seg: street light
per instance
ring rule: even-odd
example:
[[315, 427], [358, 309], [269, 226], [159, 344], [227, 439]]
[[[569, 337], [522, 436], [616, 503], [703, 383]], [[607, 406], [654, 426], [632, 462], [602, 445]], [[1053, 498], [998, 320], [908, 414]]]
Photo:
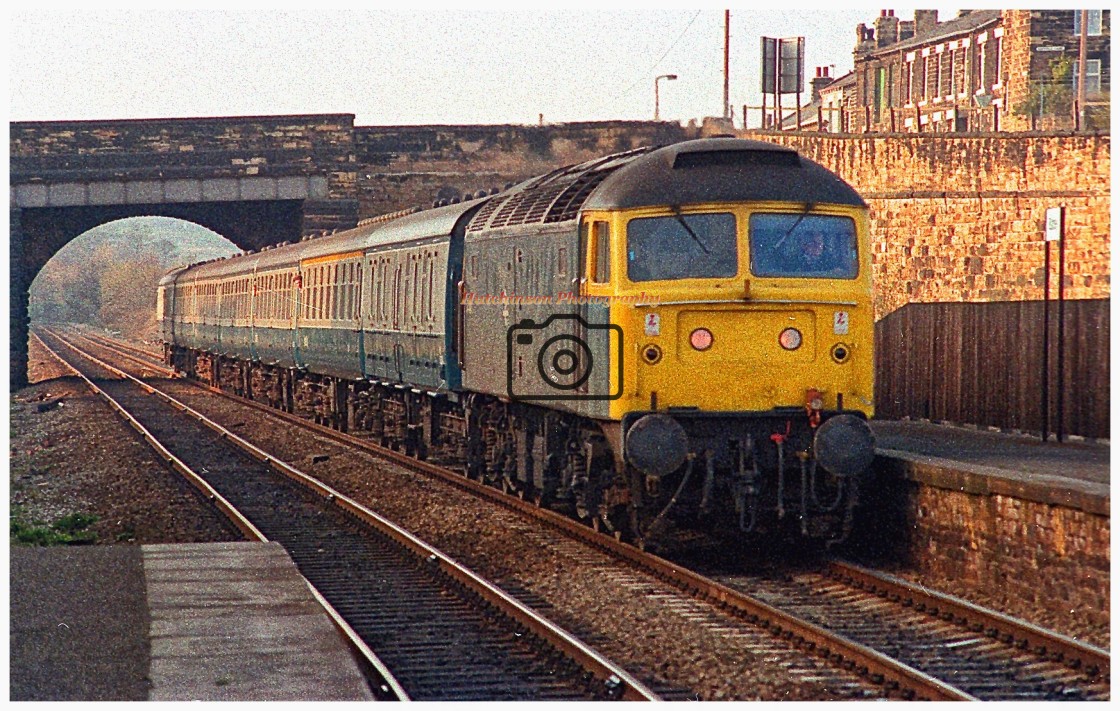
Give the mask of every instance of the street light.
[[660, 79], [675, 80], [678, 78], [676, 74], [667, 74], [665, 75], [661, 75], [655, 78], [655, 111], [654, 120], [659, 121], [659, 83]]

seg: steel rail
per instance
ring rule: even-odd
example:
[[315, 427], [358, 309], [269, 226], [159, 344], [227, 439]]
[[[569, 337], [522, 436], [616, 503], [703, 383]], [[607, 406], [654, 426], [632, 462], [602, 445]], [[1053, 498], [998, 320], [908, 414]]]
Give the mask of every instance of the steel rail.
[[[778, 617], [759, 616], [753, 606], [740, 598], [751, 598], [653, 555], [595, 532], [572, 519], [503, 493], [492, 487], [470, 479], [457, 472], [422, 461], [248, 399], [233, 396], [214, 387], [189, 379], [192, 384], [288, 421], [337, 442], [358, 448], [423, 474], [435, 476], [458, 487], [523, 514], [544, 521], [585, 542], [626, 560], [680, 587], [696, 590], [710, 589], [713, 594], [706, 596], [720, 604], [778, 625], [774, 633], [785, 634], [786, 613], [770, 608]], [[972, 628], [1020, 645], [1047, 652], [1064, 660], [1068, 666], [1083, 671], [1090, 677], [1109, 678], [1110, 657], [1108, 652], [1049, 630], [938, 592], [919, 589], [902, 580], [845, 563], [832, 563], [832, 575], [859, 587], [910, 600], [916, 609], [942, 613]], [[938, 695], [945, 691], [949, 698], [973, 698], [962, 691], [950, 687], [923, 692], [915, 687], [913, 695], [926, 698], [944, 698]], [[808, 640], [816, 642], [825, 640], [811, 632]], [[758, 601], [752, 601], [765, 611], [768, 606]], [[898, 687], [908, 689], [907, 685], [898, 680]]]
[[490, 486], [470, 479], [455, 471], [426, 462], [248, 399], [231, 395], [211, 386], [188, 379], [193, 385], [279, 418], [341, 444], [357, 448], [416, 472], [437, 477], [459, 488], [515, 511], [549, 524], [584, 543], [594, 546], [699, 598], [744, 617], [751, 623], [768, 629], [773, 635], [787, 638], [830, 662], [854, 669], [862, 676], [908, 698], [935, 700], [977, 700], [972, 695], [866, 646], [830, 631], [811, 622], [799, 619], [767, 604], [636, 547], [599, 533], [574, 520], [521, 499], [505, 494]]
[[144, 356], [154, 359], [162, 363], [163, 353], [151, 351], [140, 347], [131, 342], [116, 339], [110, 336], [99, 333], [90, 333], [83, 329], [79, 328], [72, 328], [74, 334], [91, 341], [114, 344], [117, 349], [130, 352], [135, 355]]
[[[114, 367], [86, 353], [88, 358], [105, 368], [133, 382], [146, 391], [162, 399], [173, 407], [189, 415], [253, 457], [291, 479], [311, 489], [326, 499], [425, 559], [493, 605], [509, 617], [532, 631], [603, 682], [610, 696], [617, 696], [625, 700], [661, 700], [658, 695], [626, 671], [577, 638], [434, 547], [354, 500], [264, 451], [175, 398]], [[245, 403], [244, 399], [236, 398], [237, 403]]]
[[126, 359], [131, 361], [142, 367], [167, 373], [171, 377], [175, 377], [175, 372], [170, 368], [158, 360], [158, 355], [137, 349], [122, 343], [99, 336], [92, 336], [79, 331], [70, 334], [75, 338], [81, 339], [98, 347], [115, 353]]
[[[111, 396], [75, 367], [63, 359], [36, 334], [31, 334], [46, 351], [81, 379], [92, 392], [103, 399], [176, 471], [202, 492], [203, 496], [212, 503], [249, 539], [267, 543], [269, 539], [226, 499], [186, 464], [172, 453], [141, 423]], [[315, 587], [311, 582], [301, 575], [310, 592], [357, 655], [359, 661], [376, 681], [380, 698], [384, 700], [410, 701], [408, 695], [386, 666]], [[127, 374], [74, 347], [57, 334], [51, 333], [70, 349], [109, 371], [139, 383]]]
[[1046, 654], [1063, 661], [1067, 666], [1083, 672], [1091, 678], [1109, 679], [1110, 673], [1110, 653], [1097, 647], [941, 592], [925, 589], [910, 581], [888, 574], [870, 570], [849, 562], [833, 561], [828, 569], [830, 577], [886, 598], [970, 628], [973, 632], [982, 632], [1008, 643], [1030, 648], [1041, 654]]

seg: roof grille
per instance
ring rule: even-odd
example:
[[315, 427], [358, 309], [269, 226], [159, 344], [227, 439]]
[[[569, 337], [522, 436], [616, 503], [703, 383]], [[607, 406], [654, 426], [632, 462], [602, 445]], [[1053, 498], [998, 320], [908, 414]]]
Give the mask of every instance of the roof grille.
[[592, 191], [614, 170], [612, 169], [592, 171], [580, 176], [568, 186], [555, 200], [544, 220], [546, 222], [558, 222], [575, 219], [580, 208]]
[[612, 155], [556, 170], [533, 181], [517, 192], [499, 196], [485, 204], [472, 219], [466, 230], [472, 232], [523, 224], [560, 222], [575, 219], [582, 205], [598, 185], [612, 172], [634, 158], [653, 149], [646, 147]]

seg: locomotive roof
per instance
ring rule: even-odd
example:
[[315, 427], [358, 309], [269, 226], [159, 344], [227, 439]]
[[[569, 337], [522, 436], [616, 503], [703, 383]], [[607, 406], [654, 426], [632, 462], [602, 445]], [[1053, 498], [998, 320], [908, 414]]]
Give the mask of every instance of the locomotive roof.
[[467, 224], [468, 232], [498, 229], [514, 225], [571, 221], [584, 209], [619, 209], [712, 202], [769, 201], [866, 206], [855, 190], [836, 175], [787, 147], [763, 141], [729, 138], [707, 138], [656, 148], [645, 147], [565, 167], [526, 181], [498, 195], [419, 212], [335, 234], [237, 257], [218, 260], [166, 275], [161, 283], [171, 283], [181, 276], [208, 278], [290, 266], [303, 259], [367, 249], [385, 244], [449, 235], [457, 222], [475, 207], [480, 207]]
[[865, 205], [859, 195], [838, 176], [787, 147], [763, 141], [728, 138], [711, 138], [688, 141], [663, 147], [645, 147], [604, 157], [560, 169], [522, 183], [492, 199], [473, 216], [467, 228], [468, 234], [526, 224], [563, 222], [576, 219], [581, 209], [618, 209], [722, 201], [778, 201], [799, 203]]
[[711, 138], [684, 142], [660, 148], [636, 157], [608, 175], [584, 202], [584, 209], [626, 209], [651, 206], [730, 201], [773, 201], [866, 206], [854, 189], [833, 173], [789, 148], [764, 141], [728, 138]]

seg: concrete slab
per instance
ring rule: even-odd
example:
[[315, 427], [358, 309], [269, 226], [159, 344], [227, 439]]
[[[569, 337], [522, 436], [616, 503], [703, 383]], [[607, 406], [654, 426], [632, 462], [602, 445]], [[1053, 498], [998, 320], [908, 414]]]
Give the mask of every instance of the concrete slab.
[[13, 546], [10, 552], [10, 700], [64, 700], [68, 701], [143, 700], [148, 696], [148, 619], [141, 552], [136, 546], [30, 548]]
[[274, 543], [213, 543], [142, 546], [112, 546], [53, 548], [11, 548], [10, 653], [10, 695], [12, 700], [373, 700], [355, 660], [283, 549]]
[[311, 595], [285, 551], [277, 544], [188, 544], [172, 546], [144, 546], [143, 557], [151, 619], [151, 700], [368, 700], [372, 697], [358, 668], [338, 634]]

